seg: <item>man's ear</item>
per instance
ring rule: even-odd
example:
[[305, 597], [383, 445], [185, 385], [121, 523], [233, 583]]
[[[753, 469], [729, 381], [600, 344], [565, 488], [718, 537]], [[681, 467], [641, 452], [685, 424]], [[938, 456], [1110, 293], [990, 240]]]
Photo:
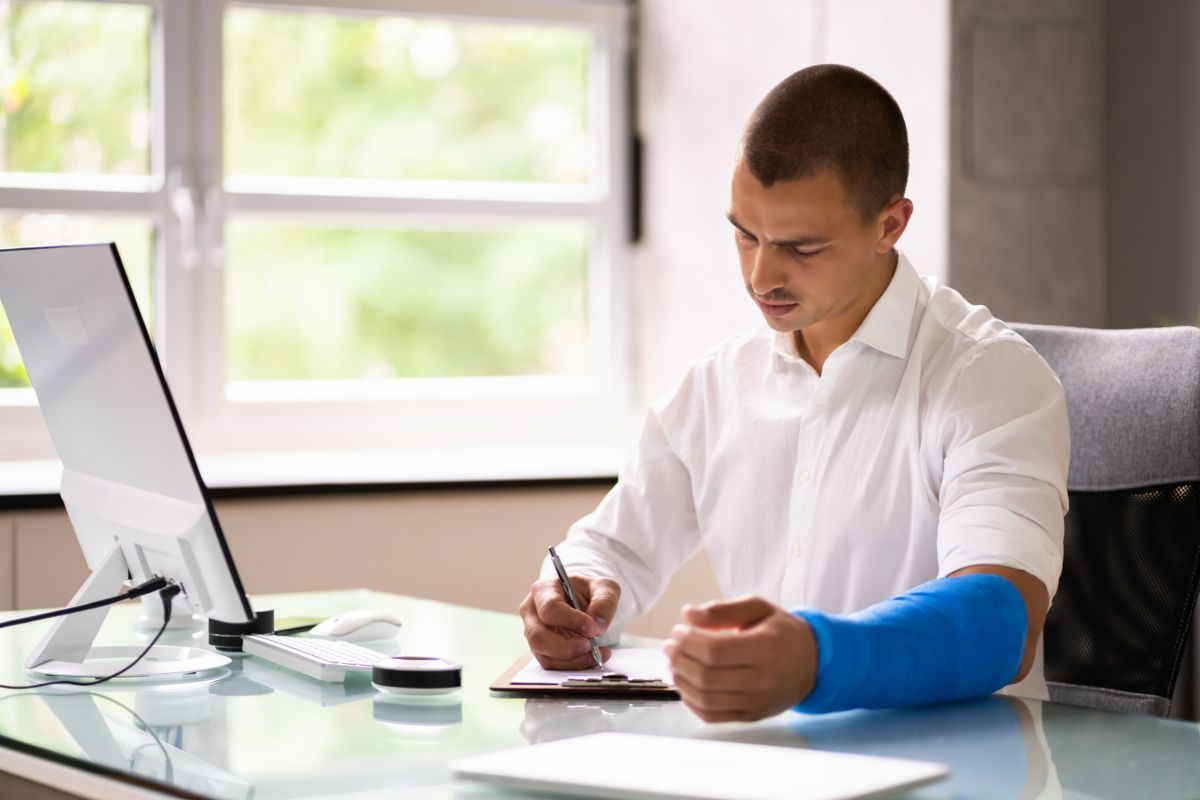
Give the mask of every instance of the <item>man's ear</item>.
[[876, 253], [885, 254], [891, 251], [905, 230], [913, 212], [913, 204], [911, 200], [902, 197], [891, 202], [879, 213], [878, 221], [882, 233], [876, 245]]

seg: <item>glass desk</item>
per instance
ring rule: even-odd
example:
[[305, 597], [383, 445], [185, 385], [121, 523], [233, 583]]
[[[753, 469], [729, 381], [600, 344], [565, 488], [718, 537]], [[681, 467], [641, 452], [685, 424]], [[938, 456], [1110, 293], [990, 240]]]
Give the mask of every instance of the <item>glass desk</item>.
[[[486, 687], [525, 650], [517, 616], [365, 591], [281, 595], [256, 598], [256, 608], [274, 607], [277, 617], [327, 615], [354, 608], [374, 608], [396, 614], [405, 623], [395, 643], [400, 653], [448, 657], [464, 665], [461, 704], [419, 705], [380, 698], [367, 682], [323, 685], [248, 657], [237, 659], [225, 675], [202, 682], [0, 693], [0, 769], [51, 786], [66, 775], [75, 795], [87, 797], [197, 797], [227, 800], [313, 798], [462, 798], [514, 796], [510, 793], [452, 780], [447, 763], [463, 755], [603, 731], [709, 738], [930, 760], [949, 764], [952, 777], [908, 797], [1125, 797], [1190, 798], [1200, 797], [1200, 726], [1162, 719], [1119, 715], [1004, 697], [906, 711], [852, 712], [815, 718], [789, 713], [751, 725], [706, 725], [677, 701], [578, 701], [494, 697]], [[0, 680], [19, 683], [25, 676], [21, 662], [50, 623], [40, 623], [0, 633]], [[101, 644], [133, 643], [146, 636], [132, 628], [140, 607], [129, 605], [114, 609], [101, 635]], [[205, 640], [201, 630], [172, 633], [172, 642]], [[115, 785], [95, 771], [134, 782]]]

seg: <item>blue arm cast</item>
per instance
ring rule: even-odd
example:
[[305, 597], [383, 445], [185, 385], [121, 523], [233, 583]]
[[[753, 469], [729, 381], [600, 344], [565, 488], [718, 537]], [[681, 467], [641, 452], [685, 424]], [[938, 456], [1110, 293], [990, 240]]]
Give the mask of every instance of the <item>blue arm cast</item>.
[[794, 710], [820, 713], [859, 708], [889, 708], [951, 701], [986, 695], [1010, 683], [1018, 672], [1024, 649], [1027, 620], [1023, 597], [1011, 582], [997, 575], [972, 574], [927, 582], [906, 593], [851, 615], [833, 616], [810, 610], [793, 611], [810, 624], [816, 641], [818, 657], [817, 677], [811, 693]]

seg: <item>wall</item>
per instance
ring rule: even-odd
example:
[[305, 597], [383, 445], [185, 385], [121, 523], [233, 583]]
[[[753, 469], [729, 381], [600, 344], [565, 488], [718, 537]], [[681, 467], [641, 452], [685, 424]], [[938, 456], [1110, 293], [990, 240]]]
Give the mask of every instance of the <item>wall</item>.
[[[247, 591], [252, 594], [361, 587], [507, 612], [514, 611], [535, 578], [546, 546], [560, 541], [568, 525], [597, 505], [607, 486], [565, 486], [561, 487], [422, 491], [220, 501], [216, 508]], [[0, 609], [65, 606], [86, 575], [86, 568], [64, 510], [0, 512]], [[716, 598], [716, 584], [705, 556], [698, 556], [680, 571], [657, 606], [629, 627], [630, 632], [664, 637], [678, 618], [680, 604]]]
[[919, 271], [944, 279], [947, 275], [950, 111], [950, 5], [948, 0], [906, 0], [902, 2], [879, 2], [875, 0], [827, 0], [819, 5], [814, 42], [814, 62], [846, 63], [875, 77], [892, 93], [904, 112], [910, 147], [910, 173], [907, 194], [914, 202], [914, 215], [899, 244]]
[[1131, 2], [1124, 0], [1105, 4], [1107, 53], [1105, 74], [1104, 159], [1109, 171], [1106, 197], [1107, 323], [1111, 328], [1200, 323], [1200, 189], [1200, 54], [1195, 45], [1200, 28], [1200, 3]]
[[1104, 325], [1106, 296], [1103, 131], [1104, 4], [1087, 2], [1022, 2], [1015, 0], [954, 0], [952, 16], [949, 283], [973, 302], [986, 305], [1004, 320], [1098, 327]]
[[973, 301], [988, 305], [1001, 319], [1099, 327], [1133, 327], [1198, 323], [1200, 317], [1200, 154], [1200, 53], [1193, 45], [1200, 30], [1200, 3], [1131, 1], [1046, 3], [1011, 0], [954, 0], [952, 15], [950, 282]]

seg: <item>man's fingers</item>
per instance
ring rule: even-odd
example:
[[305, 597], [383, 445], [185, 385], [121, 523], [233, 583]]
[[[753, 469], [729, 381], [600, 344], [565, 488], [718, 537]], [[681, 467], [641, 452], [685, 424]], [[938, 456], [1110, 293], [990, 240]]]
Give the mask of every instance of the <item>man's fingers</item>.
[[709, 714], [744, 713], [749, 701], [745, 694], [739, 693], [707, 690], [703, 690], [691, 684], [685, 679], [677, 675], [675, 681], [676, 688], [680, 691], [681, 696], [688, 706], [698, 713]]
[[571, 607], [556, 582], [540, 581], [535, 587], [532, 594], [538, 618], [546, 625], [577, 632], [586, 636], [599, 636], [603, 631], [590, 616]]
[[579, 656], [569, 659], [563, 659], [555, 658], [544, 653], [536, 652], [532, 653], [542, 667], [549, 670], [567, 671], [578, 670], [585, 670], [594, 665], [594, 660], [591, 659], [590, 655], [583, 656]]
[[753, 687], [755, 672], [752, 668], [743, 666], [723, 668], [719, 667], [709, 667], [679, 652], [668, 643], [668, 651], [672, 672], [677, 681], [681, 679], [703, 691], [717, 691], [737, 693], [744, 693]]
[[559, 630], [545, 626], [536, 620], [526, 623], [525, 636], [531, 651], [561, 660], [569, 660], [590, 653], [590, 641], [585, 637], [565, 633]]
[[748, 595], [729, 601], [713, 601], [697, 606], [688, 605], [683, 608], [684, 619], [691, 625], [709, 628], [742, 628], [751, 626], [774, 613], [776, 607], [760, 597]]
[[[559, 659], [542, 653], [534, 652], [534, 656], [542, 667], [549, 670], [576, 672], [582, 672], [596, 666], [595, 662], [590, 653], [590, 647], [588, 652], [580, 656], [567, 659]], [[611, 651], [607, 648], [601, 648], [601, 658], [606, 662], [612, 656]]]
[[620, 588], [616, 581], [605, 578], [596, 578], [589, 581], [590, 599], [586, 607], [587, 613], [599, 626], [602, 630], [606, 630], [615, 616], [620, 595]]
[[680, 624], [673, 628], [670, 639], [677, 653], [709, 666], [720, 667], [754, 666], [763, 660], [763, 654], [759, 652], [761, 644], [757, 639], [737, 632], [715, 631]]

